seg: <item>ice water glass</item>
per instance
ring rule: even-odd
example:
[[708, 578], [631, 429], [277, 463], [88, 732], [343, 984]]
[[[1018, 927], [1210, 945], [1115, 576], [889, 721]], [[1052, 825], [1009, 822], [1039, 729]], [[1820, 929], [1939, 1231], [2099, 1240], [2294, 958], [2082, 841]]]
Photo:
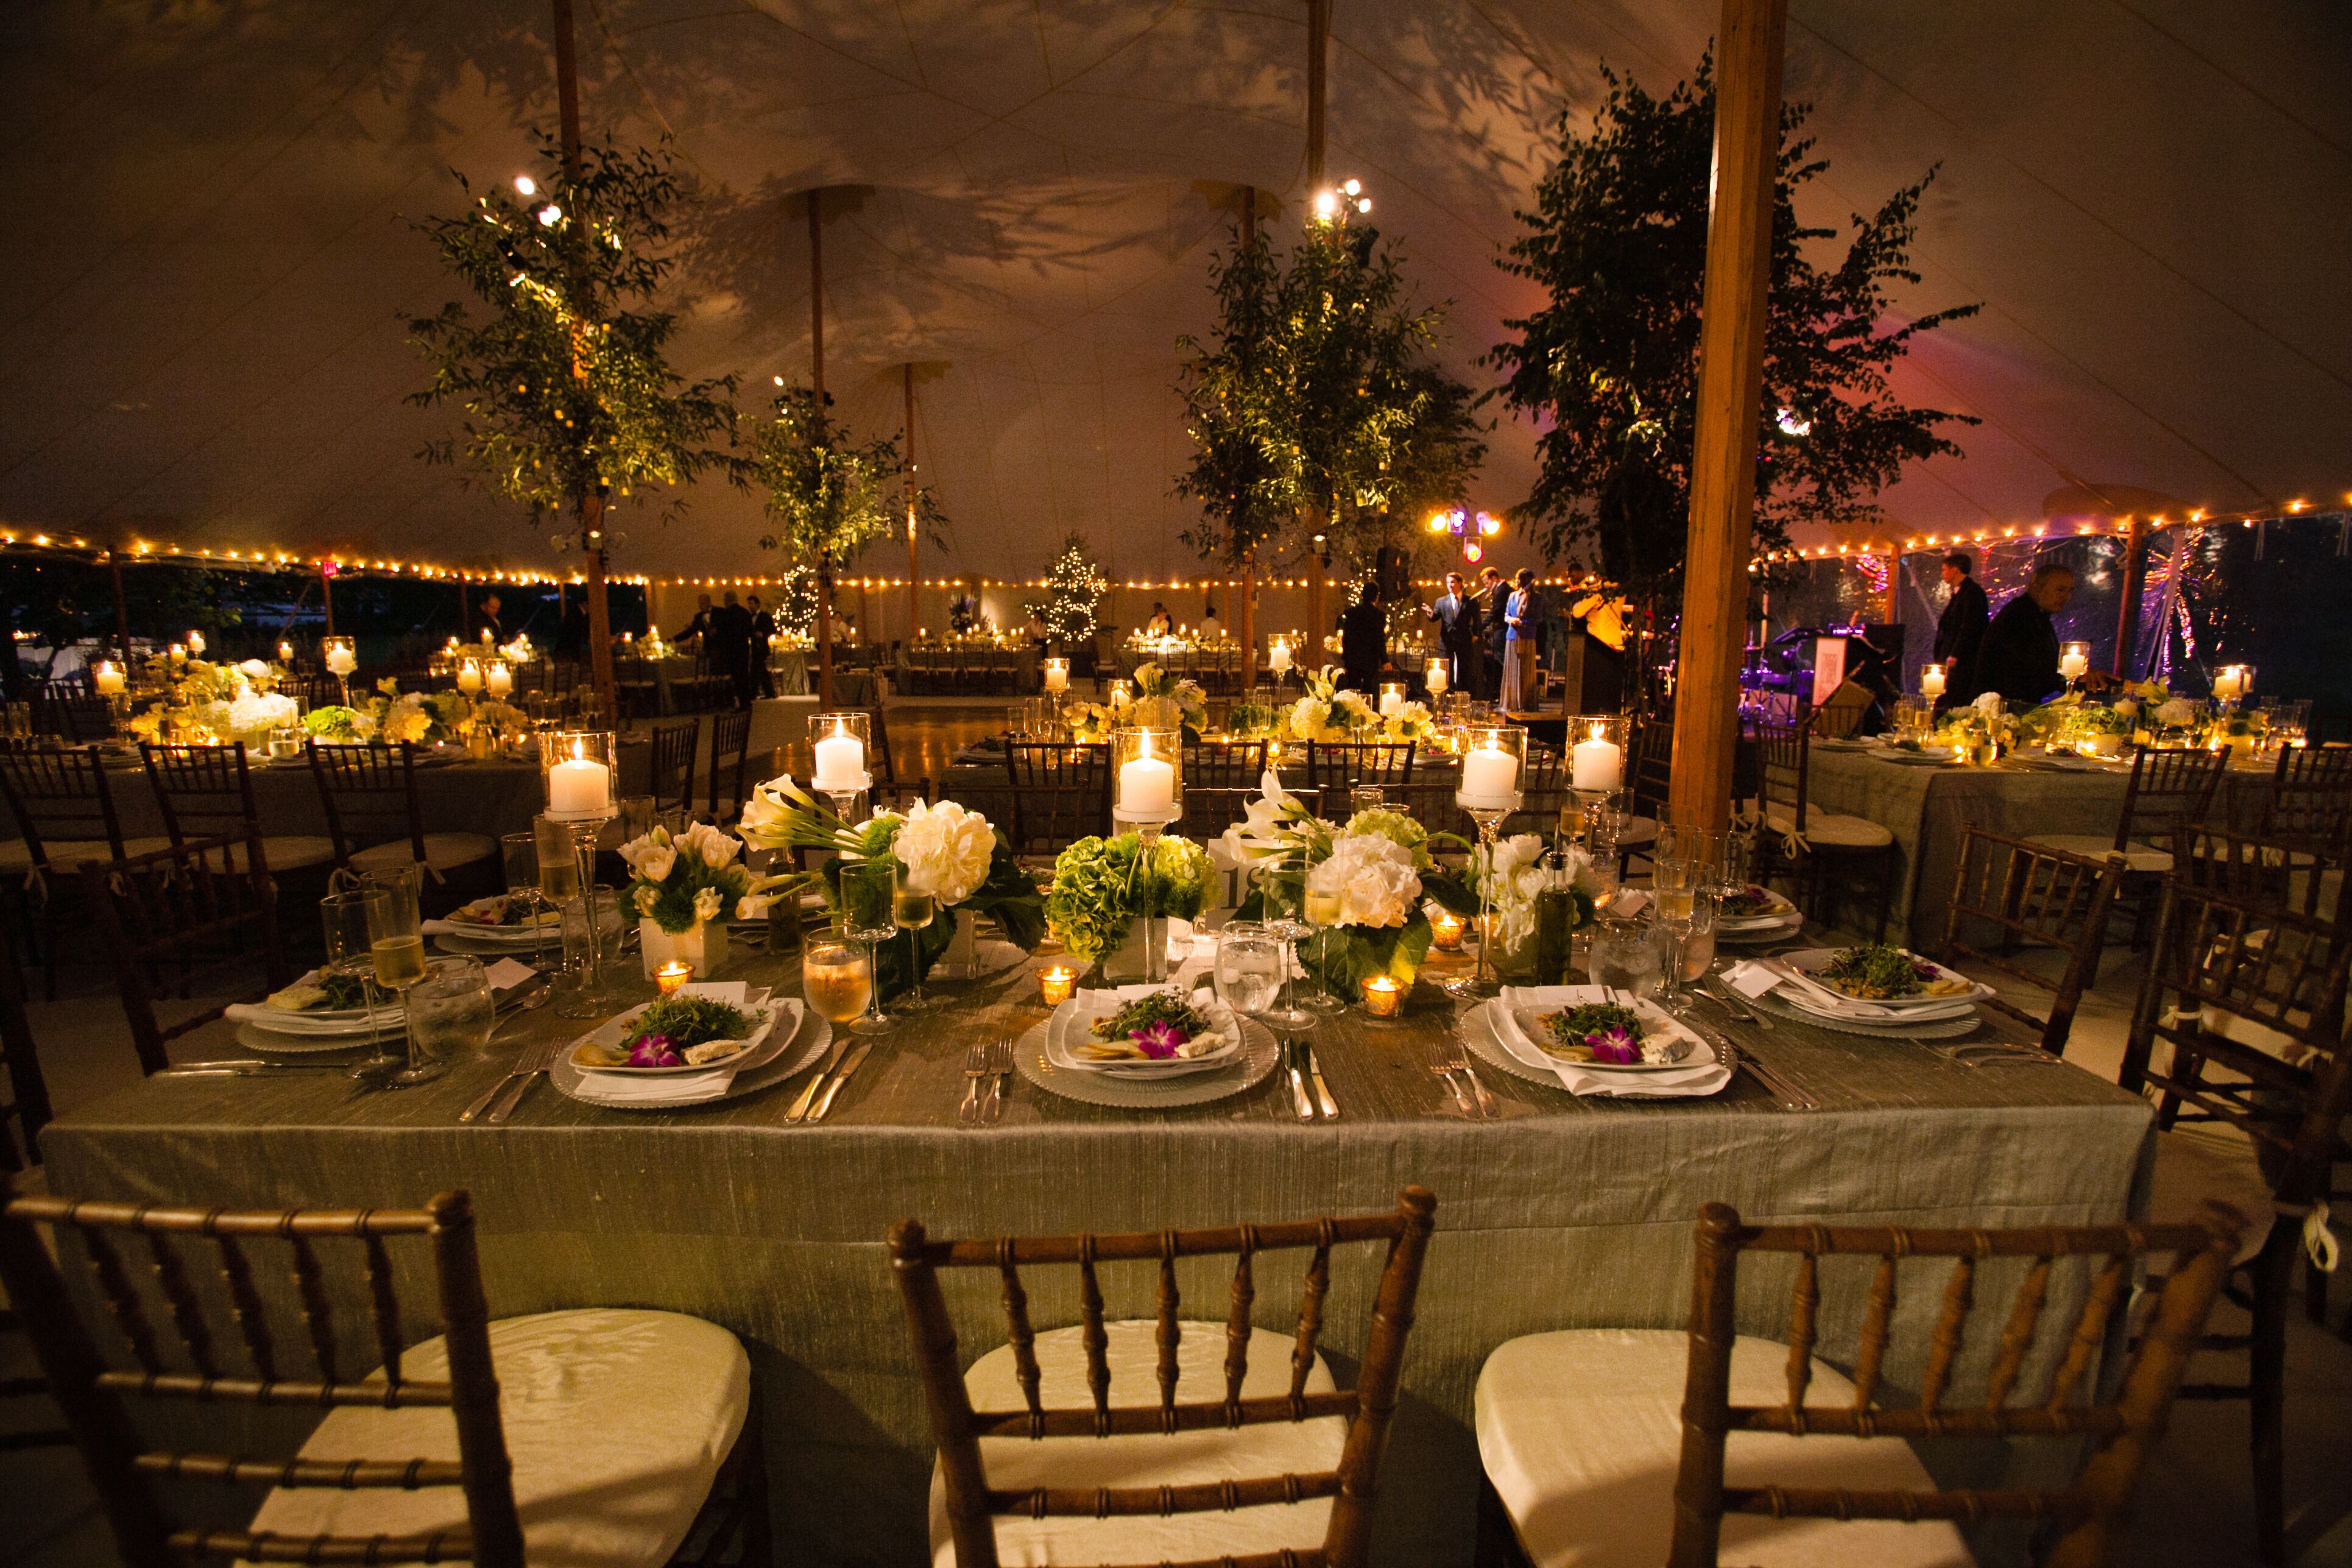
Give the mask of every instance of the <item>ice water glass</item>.
[[426, 1065], [436, 1074], [457, 1058], [484, 1052], [495, 1022], [493, 1000], [483, 965], [471, 957], [453, 956], [434, 959], [426, 963], [425, 976], [408, 988], [405, 1002], [413, 1065]]
[[1598, 921], [1588, 964], [1594, 984], [1641, 997], [1655, 993], [1660, 984], [1662, 965], [1656, 931], [1649, 922], [1637, 918], [1604, 916]]
[[1220, 1000], [1235, 1013], [1252, 1018], [1260, 1018], [1275, 1008], [1286, 966], [1283, 943], [1270, 930], [1257, 922], [1237, 921], [1230, 922], [1218, 932], [1213, 972], [1215, 988]]
[[362, 889], [330, 893], [320, 900], [323, 944], [322, 975], [356, 980], [361, 983], [363, 1005], [368, 1009], [373, 1053], [352, 1068], [353, 1078], [396, 1072], [404, 1063], [404, 1058], [375, 1039], [377, 996], [371, 950], [372, 931], [383, 922], [386, 895], [380, 891]]
[[[592, 984], [593, 976], [617, 971], [623, 931], [617, 896], [612, 888], [599, 884], [592, 888], [587, 900], [576, 895], [560, 909], [561, 968], [553, 982], [556, 1013], [562, 1017], [577, 1019], [601, 1016], [605, 998]], [[588, 911], [593, 903], [596, 917], [592, 929]], [[591, 941], [599, 944], [592, 954]]]
[[520, 900], [534, 936], [534, 952], [543, 968], [548, 944], [547, 924], [541, 921], [541, 882], [538, 837], [535, 831], [502, 835], [499, 839], [506, 889], [509, 900]]
[[873, 991], [871, 963], [866, 952], [859, 948], [831, 942], [816, 942], [810, 944], [803, 963], [803, 995], [813, 1010], [834, 1025], [847, 1025], [862, 1016], [870, 1004]]
[[1377, 784], [1357, 784], [1350, 787], [1349, 797], [1351, 814], [1370, 810], [1383, 809], [1387, 805], [1384, 787]]

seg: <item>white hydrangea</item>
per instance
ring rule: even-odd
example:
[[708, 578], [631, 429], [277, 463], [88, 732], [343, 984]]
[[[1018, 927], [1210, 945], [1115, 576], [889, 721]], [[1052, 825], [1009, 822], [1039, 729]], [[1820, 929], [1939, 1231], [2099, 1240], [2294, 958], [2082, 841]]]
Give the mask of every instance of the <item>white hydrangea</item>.
[[987, 879], [994, 849], [994, 831], [984, 816], [951, 801], [931, 805], [917, 802], [891, 843], [894, 855], [907, 868], [908, 886], [915, 890], [930, 893], [942, 907], [952, 908], [969, 900]]
[[2158, 723], [2172, 727], [2187, 726], [2195, 721], [2196, 709], [2192, 701], [2180, 698], [2173, 698], [2158, 705], [2153, 717]]
[[1320, 738], [1328, 725], [1331, 712], [1329, 704], [1312, 697], [1300, 698], [1292, 708], [1289, 721], [1291, 730], [1298, 738], [1311, 741]]
[[2004, 710], [2004, 700], [1998, 691], [1988, 691], [1978, 695], [1972, 705], [1976, 710], [1989, 718], [1997, 718], [2001, 716]]
[[1339, 924], [1384, 928], [1403, 925], [1419, 903], [1422, 885], [1410, 850], [1387, 837], [1370, 834], [1336, 838], [1329, 857], [1308, 871], [1306, 889], [1310, 894], [1337, 896], [1340, 902]]

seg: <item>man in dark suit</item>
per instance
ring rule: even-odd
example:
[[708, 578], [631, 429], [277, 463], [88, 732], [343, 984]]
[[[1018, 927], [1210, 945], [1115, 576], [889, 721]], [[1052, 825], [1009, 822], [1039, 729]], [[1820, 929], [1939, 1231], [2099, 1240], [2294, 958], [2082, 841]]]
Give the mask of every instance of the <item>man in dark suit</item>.
[[1979, 655], [1990, 617], [1987, 594], [1972, 576], [1972, 559], [1964, 552], [1955, 552], [1945, 558], [1941, 576], [1950, 594], [1937, 625], [1934, 654], [1946, 671], [1945, 705], [1966, 703], [1983, 689], [1977, 682]]
[[1376, 694], [1386, 656], [1386, 619], [1376, 581], [1367, 580], [1356, 603], [1341, 612], [1337, 624], [1341, 638], [1342, 685], [1370, 697]]
[[1462, 574], [1449, 571], [1445, 578], [1445, 593], [1432, 604], [1424, 605], [1424, 616], [1439, 625], [1452, 689], [1474, 690], [1481, 674], [1479, 645], [1482, 606], [1477, 599], [1468, 594]]
[[1483, 640], [1480, 679], [1476, 694], [1481, 700], [1493, 700], [1498, 697], [1509, 629], [1507, 619], [1508, 594], [1504, 577], [1497, 568], [1487, 566], [1482, 573], [1481, 599], [1484, 606], [1481, 633]]
[[753, 616], [740, 602], [732, 590], [725, 592], [723, 604], [712, 612], [705, 638], [712, 673], [729, 679], [737, 708], [750, 708], [752, 697], [751, 658]]
[[761, 598], [756, 594], [748, 596], [746, 603], [751, 617], [751, 662], [755, 673], [759, 694], [765, 699], [776, 696], [772, 674], [769, 667], [770, 641], [778, 630], [774, 616], [763, 607]]

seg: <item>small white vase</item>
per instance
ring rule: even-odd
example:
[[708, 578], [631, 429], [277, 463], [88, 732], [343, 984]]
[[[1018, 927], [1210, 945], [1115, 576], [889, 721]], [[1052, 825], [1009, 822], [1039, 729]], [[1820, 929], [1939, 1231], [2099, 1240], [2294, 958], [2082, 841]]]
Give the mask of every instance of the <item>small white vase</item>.
[[659, 966], [673, 961], [685, 962], [698, 981], [709, 979], [725, 965], [728, 956], [728, 928], [724, 921], [698, 922], [681, 933], [666, 932], [652, 917], [640, 917], [640, 942], [644, 973], [647, 979], [653, 979]]

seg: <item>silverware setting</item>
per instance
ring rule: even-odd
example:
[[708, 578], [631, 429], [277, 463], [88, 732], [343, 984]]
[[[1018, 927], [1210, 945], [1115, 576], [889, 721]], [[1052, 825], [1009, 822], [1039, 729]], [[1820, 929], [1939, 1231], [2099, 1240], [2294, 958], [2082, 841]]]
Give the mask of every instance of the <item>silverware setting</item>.
[[1001, 1121], [1005, 1096], [1013, 1067], [1013, 1046], [1011, 1041], [1000, 1040], [987, 1047], [986, 1071], [992, 1076], [989, 1092], [979, 1112], [980, 1125], [995, 1125]]
[[1308, 1042], [1302, 1046], [1307, 1072], [1313, 1085], [1319, 1110], [1326, 1120], [1337, 1120], [1339, 1116], [1339, 1110], [1329, 1089], [1312, 1044]]
[[806, 1120], [826, 1079], [846, 1056], [853, 1039], [845, 1026], [835, 1034], [829, 1053], [785, 1113], [784, 1120], [787, 1123], [801, 1123]]
[[871, 1040], [860, 1040], [827, 1084], [823, 1093], [805, 1119], [808, 1123], [821, 1121], [827, 1115], [842, 1087], [872, 1052]]
[[[1467, 1065], [1449, 1047], [1433, 1042], [1426, 1048], [1427, 1066], [1432, 1074], [1443, 1079], [1465, 1117], [1474, 1120], [1486, 1119], [1488, 1113], [1465, 1083], [1454, 1077], [1455, 1070]], [[1483, 1104], [1489, 1106], [1493, 1104], [1490, 1095]]]
[[515, 1072], [510, 1075], [511, 1086], [505, 1096], [488, 1112], [486, 1119], [490, 1125], [501, 1125], [510, 1117], [534, 1082], [547, 1074], [557, 1057], [570, 1042], [559, 1039], [543, 1045], [519, 1059]]
[[1713, 1001], [1736, 1021], [1747, 1023], [1767, 1031], [1777, 1029], [1779, 1026], [1775, 1022], [1744, 1001], [1737, 1000], [1727, 985], [1711, 975], [1696, 987], [1700, 994]]
[[963, 1070], [967, 1079], [967, 1086], [957, 1110], [957, 1125], [967, 1127], [974, 1124], [979, 1110], [982, 1080], [989, 1076], [990, 1046], [975, 1044], [967, 1048]]
[[267, 1076], [277, 1073], [343, 1072], [348, 1065], [341, 1062], [284, 1062], [261, 1058], [235, 1058], [179, 1063], [151, 1075], [159, 1078], [226, 1077], [231, 1076]]
[[1756, 1058], [1752, 1053], [1725, 1037], [1717, 1035], [1713, 1037], [1719, 1054], [1737, 1070], [1743, 1070], [1770, 1095], [1782, 1109], [1792, 1110], [1812, 1110], [1818, 1109], [1817, 1103], [1774, 1070]]
[[1285, 1043], [1282, 1048], [1285, 1067], [1291, 1089], [1294, 1110], [1297, 1120], [1303, 1123], [1316, 1121], [1316, 1108], [1307, 1089], [1302, 1061], [1302, 1050], [1298, 1042], [1292, 1040]]

